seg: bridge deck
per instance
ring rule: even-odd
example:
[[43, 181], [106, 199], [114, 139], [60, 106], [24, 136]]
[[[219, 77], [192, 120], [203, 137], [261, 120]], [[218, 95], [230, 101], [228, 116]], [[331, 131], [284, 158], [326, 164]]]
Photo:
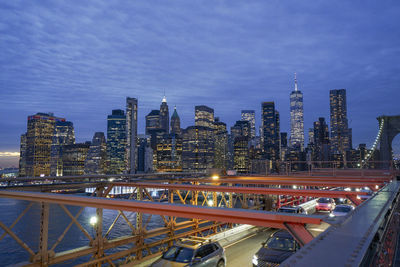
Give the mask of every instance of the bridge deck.
[[372, 198], [360, 205], [345, 221], [330, 227], [323, 233], [305, 246], [297, 253], [286, 260], [281, 266], [359, 266], [365, 256], [374, 236], [384, 219], [386, 213], [390, 207], [400, 188], [400, 182], [392, 182]]

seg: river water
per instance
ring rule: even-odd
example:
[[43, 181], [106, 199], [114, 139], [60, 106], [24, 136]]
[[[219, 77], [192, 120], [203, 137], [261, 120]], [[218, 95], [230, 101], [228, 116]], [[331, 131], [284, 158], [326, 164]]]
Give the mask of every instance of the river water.
[[[36, 202], [30, 209], [14, 227], [13, 232], [31, 248], [36, 253], [39, 243], [40, 213], [40, 205]], [[7, 234], [0, 242], [0, 266], [13, 266], [23, 262], [27, 263], [29, 259], [29, 253], [24, 249], [12, 238]], [[71, 221], [70, 217], [57, 205], [50, 204], [49, 229], [49, 250]], [[0, 221], [9, 228], [14, 221], [29, 204], [28, 201], [0, 198]], [[56, 247], [55, 252], [59, 252], [88, 245], [89, 243], [88, 239], [74, 223], [60, 244]], [[94, 230], [89, 222], [91, 217], [96, 215], [96, 208], [85, 208], [78, 219], [82, 226], [87, 230], [90, 235], [94, 236]], [[121, 216], [116, 225], [110, 233], [108, 239], [111, 239], [125, 235], [130, 235], [132, 232], [129, 226]], [[103, 234], [106, 232], [118, 214], [118, 211], [103, 209]], [[153, 215], [150, 220], [147, 229], [160, 227], [164, 224], [161, 217]], [[90, 258], [90, 256], [79, 259], [63, 263], [56, 266], [71, 266], [84, 262]], [[136, 218], [136, 213], [132, 212], [123, 212], [129, 220], [134, 226]], [[68, 210], [74, 215], [79, 211], [80, 207], [67, 206]], [[126, 245], [115, 250], [123, 250], [131, 247], [133, 245]], [[149, 215], [143, 214], [143, 221], [145, 222]], [[0, 237], [5, 232], [0, 227]]]

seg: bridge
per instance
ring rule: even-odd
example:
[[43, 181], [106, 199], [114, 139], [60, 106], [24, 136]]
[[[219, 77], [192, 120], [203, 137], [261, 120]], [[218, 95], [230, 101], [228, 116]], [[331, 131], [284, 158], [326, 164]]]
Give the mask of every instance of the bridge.
[[[307, 258], [313, 259], [318, 252], [319, 247], [336, 246], [338, 237], [343, 237], [347, 231], [357, 229], [363, 246], [355, 242], [346, 246], [356, 257], [353, 262], [355, 265], [366, 260], [382, 261], [381, 257], [387, 258], [387, 245], [380, 248], [388, 236], [397, 236], [398, 204], [399, 185], [396, 171], [341, 170], [334, 176], [321, 175], [273, 176], [233, 176], [211, 177], [179, 174], [142, 176], [137, 175], [60, 177], [40, 177], [5, 179], [6, 184], [0, 192], [0, 197], [26, 201], [26, 207], [10, 224], [0, 221], [0, 227], [3, 231], [0, 242], [7, 236], [16, 242], [27, 255], [26, 259], [20, 259], [23, 266], [47, 266], [69, 262], [80, 259], [80, 266], [93, 266], [127, 264], [131, 266], [157, 257], [177, 239], [189, 236], [213, 236], [243, 224], [261, 227], [265, 229], [272, 228], [284, 229], [290, 232], [303, 248], [292, 257], [287, 260], [289, 265], [306, 263]], [[297, 205], [319, 197], [346, 198], [357, 207], [346, 222], [336, 220], [323, 215], [290, 214], [275, 212], [278, 207], [286, 205]], [[36, 250], [13, 231], [17, 224], [30, 224], [23, 219], [34, 206], [40, 211], [38, 218], [38, 244]], [[74, 225], [78, 229], [82, 237], [88, 244], [64, 250], [59, 250]], [[56, 209], [61, 210], [68, 219], [64, 227], [57, 236], [50, 233], [53, 228], [51, 214]], [[376, 193], [373, 197], [364, 202], [359, 198], [367, 192], [352, 190], [367, 187]], [[83, 210], [93, 209], [92, 226], [80, 218]], [[127, 194], [111, 195], [112, 190], [118, 188], [130, 188]], [[122, 223], [127, 231], [117, 236], [111, 234]], [[148, 225], [153, 217], [157, 217], [160, 222], [160, 227], [153, 228]], [[104, 223], [105, 213], [110, 214], [111, 210], [114, 217], [109, 223]], [[344, 255], [331, 250], [330, 255], [332, 259]], [[66, 194], [71, 190], [90, 193], [85, 194]], [[394, 257], [393, 246], [396, 242], [389, 243], [392, 252], [391, 261]], [[324, 225], [317, 234], [310, 231]], [[297, 258], [297, 254], [301, 255], [301, 261]], [[365, 223], [360, 227], [360, 221]], [[75, 206], [79, 209], [70, 209]]]

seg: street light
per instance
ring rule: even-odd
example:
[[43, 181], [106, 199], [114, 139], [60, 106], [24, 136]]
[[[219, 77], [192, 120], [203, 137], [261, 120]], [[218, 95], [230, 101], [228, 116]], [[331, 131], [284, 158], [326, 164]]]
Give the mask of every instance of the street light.
[[95, 226], [93, 225], [97, 224], [98, 220], [97, 216], [92, 216], [89, 221], [92, 226]]
[[211, 177], [213, 181], [214, 180], [218, 180], [220, 178], [219, 175], [216, 174]]

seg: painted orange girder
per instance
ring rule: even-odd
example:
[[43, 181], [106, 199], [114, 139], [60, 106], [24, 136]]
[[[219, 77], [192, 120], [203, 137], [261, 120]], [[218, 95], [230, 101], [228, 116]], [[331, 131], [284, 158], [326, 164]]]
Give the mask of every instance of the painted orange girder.
[[38, 202], [51, 203], [99, 208], [136, 212], [151, 214], [180, 217], [189, 219], [194, 218], [231, 223], [248, 224], [258, 226], [286, 229], [284, 223], [293, 224], [319, 224], [323, 221], [321, 216], [310, 216], [295, 214], [286, 214], [271, 212], [248, 210], [221, 208], [213, 208], [198, 206], [170, 204], [168, 203], [158, 203], [146, 201], [140, 201], [113, 199], [95, 197], [75, 196], [59, 194], [55, 194], [28, 192], [24, 192], [4, 190], [0, 192], [0, 197], [17, 199]]
[[127, 186], [148, 188], [167, 189], [179, 190], [194, 191], [227, 192], [249, 194], [258, 194], [265, 195], [269, 194], [276, 195], [307, 196], [314, 197], [343, 198], [349, 198], [349, 196], [357, 197], [357, 195], [367, 195], [367, 192], [344, 191], [322, 190], [298, 189], [265, 188], [261, 187], [247, 187], [229, 186], [207, 185], [198, 185], [176, 184], [147, 183], [137, 182], [139, 183], [127, 183], [119, 182], [112, 185], [119, 186]]

